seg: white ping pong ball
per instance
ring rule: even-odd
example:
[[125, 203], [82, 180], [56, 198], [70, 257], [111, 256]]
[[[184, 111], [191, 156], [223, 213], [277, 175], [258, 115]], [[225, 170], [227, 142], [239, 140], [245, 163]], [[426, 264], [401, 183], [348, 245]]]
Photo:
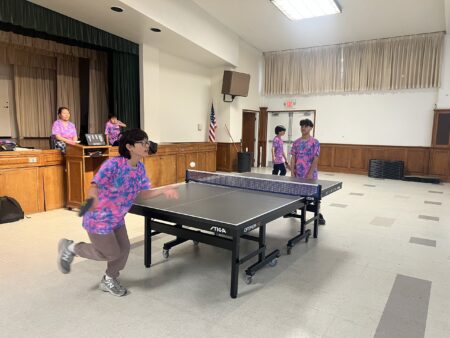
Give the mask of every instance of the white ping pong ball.
[[191, 168], [194, 168], [196, 164], [194, 161], [191, 161], [189, 165], [190, 165]]

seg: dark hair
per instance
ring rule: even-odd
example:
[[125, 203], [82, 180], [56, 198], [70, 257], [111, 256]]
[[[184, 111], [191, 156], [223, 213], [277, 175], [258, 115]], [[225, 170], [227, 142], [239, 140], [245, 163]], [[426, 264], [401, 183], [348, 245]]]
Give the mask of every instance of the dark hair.
[[68, 110], [69, 114], [70, 112], [69, 108], [62, 106], [58, 108], [57, 113], [58, 115], [62, 115], [61, 114], [64, 109], [67, 110]]
[[283, 125], [279, 125], [275, 127], [275, 133], [277, 136], [280, 132], [285, 131], [286, 131], [286, 129]]
[[109, 121], [110, 119], [115, 117], [116, 118], [117, 118], [117, 114], [113, 113], [109, 113], [108, 116]]
[[141, 141], [148, 140], [148, 136], [146, 132], [140, 129], [136, 128], [137, 129], [133, 129], [127, 130], [121, 133], [121, 136], [119, 140], [119, 151], [120, 155], [130, 160], [131, 156], [131, 155], [129, 151], [126, 147], [127, 144], [135, 146], [135, 142], [136, 143]]
[[300, 126], [303, 126], [301, 127], [305, 126], [314, 127], [314, 126], [313, 122], [309, 119], [304, 119], [300, 121]]

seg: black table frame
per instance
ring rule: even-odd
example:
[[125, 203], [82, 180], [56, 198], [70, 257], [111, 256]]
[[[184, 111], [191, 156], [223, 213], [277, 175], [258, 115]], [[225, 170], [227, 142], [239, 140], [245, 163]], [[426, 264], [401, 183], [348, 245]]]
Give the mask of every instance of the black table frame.
[[[222, 224], [188, 215], [184, 215], [135, 204], [129, 212], [144, 216], [145, 220], [144, 249], [144, 264], [148, 269], [151, 265], [151, 239], [155, 234], [164, 233], [176, 236], [175, 240], [165, 243], [163, 249], [168, 255], [168, 250], [177, 245], [189, 240], [207, 244], [231, 251], [231, 277], [230, 296], [236, 299], [238, 292], [238, 284], [239, 266], [258, 255], [258, 260], [245, 270], [247, 278], [250, 282], [258, 270], [268, 264], [274, 265], [281, 252], [277, 249], [266, 255], [266, 224], [296, 210], [304, 207], [303, 197], [292, 202], [267, 214], [255, 217], [247, 222], [237, 225]], [[254, 241], [258, 242], [258, 248], [242, 258], [240, 256], [240, 245], [241, 239]], [[247, 233], [258, 228], [259, 232], [258, 237], [252, 236]]]

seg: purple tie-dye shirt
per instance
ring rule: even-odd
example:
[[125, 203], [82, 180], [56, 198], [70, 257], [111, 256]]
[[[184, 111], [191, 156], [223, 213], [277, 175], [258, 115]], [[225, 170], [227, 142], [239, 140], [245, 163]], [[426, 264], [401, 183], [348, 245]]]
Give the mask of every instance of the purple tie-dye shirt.
[[75, 126], [72, 122], [68, 121], [67, 120], [67, 125], [65, 126], [62, 120], [58, 119], [53, 123], [52, 128], [52, 135], [59, 135], [63, 137], [64, 138], [72, 140], [73, 138], [77, 136], [77, 132]]
[[114, 124], [109, 121], [106, 123], [105, 130], [105, 134], [108, 135], [109, 142], [112, 146], [113, 145], [115, 141], [119, 140], [120, 136], [120, 127], [118, 124]]
[[124, 217], [131, 207], [139, 192], [143, 190], [148, 190], [152, 187], [146, 173], [145, 168], [142, 162], [138, 163], [137, 167], [130, 166], [126, 158], [120, 156], [106, 160], [95, 176], [92, 182], [96, 184], [98, 188], [98, 203], [96, 209], [90, 212], [87, 212], [83, 218], [83, 226], [89, 233], [104, 234], [110, 233], [124, 224]]
[[[320, 153], [320, 144], [318, 140], [312, 137], [307, 140], [303, 140], [302, 138], [297, 139], [293, 144], [290, 153], [292, 155], [296, 157], [295, 169], [296, 177], [307, 178], [308, 173], [310, 169], [312, 163], [315, 157], [319, 157]], [[317, 167], [313, 173], [313, 179], [317, 179], [318, 177]]]
[[274, 150], [275, 155], [273, 164], [280, 164], [285, 162], [285, 160], [283, 156], [283, 141], [280, 137], [276, 136], [275, 136], [272, 143]]

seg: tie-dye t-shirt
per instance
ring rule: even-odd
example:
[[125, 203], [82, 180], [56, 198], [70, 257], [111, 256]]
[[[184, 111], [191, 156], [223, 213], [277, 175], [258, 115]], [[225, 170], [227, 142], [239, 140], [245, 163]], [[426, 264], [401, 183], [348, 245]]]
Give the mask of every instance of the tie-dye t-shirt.
[[77, 132], [75, 126], [72, 122], [69, 121], [68, 120], [66, 126], [62, 120], [58, 119], [53, 123], [52, 130], [52, 135], [59, 135], [63, 137], [72, 140], [74, 136], [75, 137], [77, 136]]
[[120, 136], [120, 127], [118, 124], [114, 124], [109, 121], [106, 123], [105, 130], [105, 134], [108, 135], [109, 142], [112, 146], [114, 143], [114, 142], [119, 140]]
[[275, 157], [274, 158], [274, 164], [280, 164], [285, 162], [283, 155], [283, 141], [280, 137], [276, 136], [275, 136], [273, 140], [273, 145]]
[[124, 224], [124, 217], [131, 207], [139, 192], [143, 190], [149, 190], [151, 186], [150, 182], [146, 174], [145, 168], [142, 162], [138, 163], [137, 167], [130, 166], [126, 158], [120, 156], [106, 160], [95, 176], [92, 182], [96, 184], [98, 188], [98, 203], [95, 210], [86, 213], [83, 218], [83, 226], [89, 233], [102, 234], [110, 233]]
[[[307, 140], [301, 138], [297, 139], [293, 144], [290, 153], [291, 155], [295, 156], [296, 160], [295, 166], [296, 177], [306, 178], [310, 169], [312, 163], [315, 157], [319, 157], [320, 153], [320, 144], [318, 140], [312, 137]], [[313, 179], [317, 179], [318, 175], [317, 168], [313, 171]]]

